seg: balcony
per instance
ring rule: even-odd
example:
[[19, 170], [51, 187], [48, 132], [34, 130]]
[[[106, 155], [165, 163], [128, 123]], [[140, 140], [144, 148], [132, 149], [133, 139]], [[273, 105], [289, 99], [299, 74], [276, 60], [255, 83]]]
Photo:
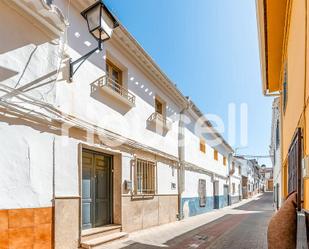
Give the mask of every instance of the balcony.
[[234, 174], [235, 172], [235, 167], [232, 167], [229, 172], [229, 174], [230, 176]]
[[100, 90], [106, 93], [125, 104], [131, 107], [135, 107], [135, 96], [131, 93], [125, 88], [107, 76], [102, 76], [104, 77], [101, 77], [93, 83], [91, 85], [91, 91], [92, 93], [98, 91], [96, 90]]
[[162, 114], [155, 112], [150, 115], [150, 116], [147, 120], [148, 125], [154, 128], [156, 132], [161, 131], [162, 131], [165, 133], [170, 130], [171, 130], [172, 126], [172, 122], [162, 115]]

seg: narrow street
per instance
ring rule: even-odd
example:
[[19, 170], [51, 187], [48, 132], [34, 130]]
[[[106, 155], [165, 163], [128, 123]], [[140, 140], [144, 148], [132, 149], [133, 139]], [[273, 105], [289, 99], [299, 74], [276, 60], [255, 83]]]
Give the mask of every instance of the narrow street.
[[100, 248], [152, 249], [165, 248], [163, 247], [176, 249], [187, 248], [233, 249], [267, 249], [267, 225], [273, 213], [272, 200], [272, 192], [268, 192], [250, 200], [245, 200], [238, 204], [228, 207], [182, 221], [133, 233], [127, 239], [109, 244]]

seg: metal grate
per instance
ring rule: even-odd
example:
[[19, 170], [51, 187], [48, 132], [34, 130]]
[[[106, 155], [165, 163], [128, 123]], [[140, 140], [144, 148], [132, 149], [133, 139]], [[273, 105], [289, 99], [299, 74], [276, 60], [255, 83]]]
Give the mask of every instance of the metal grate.
[[206, 180], [204, 179], [199, 179], [198, 190], [199, 197], [199, 201], [200, 207], [205, 207], [206, 205]]
[[302, 172], [301, 163], [302, 152], [301, 145], [301, 138], [302, 140], [301, 132], [301, 128], [297, 128], [297, 129], [292, 142], [289, 149], [288, 156], [288, 193], [290, 193], [294, 191], [297, 191], [297, 200], [298, 210], [302, 209], [301, 208], [301, 193], [302, 195], [301, 186], [301, 170]]
[[155, 178], [156, 173], [155, 168], [155, 163], [153, 162], [141, 159], [136, 159], [135, 172], [135, 193], [138, 194], [155, 194], [155, 184], [156, 176]]

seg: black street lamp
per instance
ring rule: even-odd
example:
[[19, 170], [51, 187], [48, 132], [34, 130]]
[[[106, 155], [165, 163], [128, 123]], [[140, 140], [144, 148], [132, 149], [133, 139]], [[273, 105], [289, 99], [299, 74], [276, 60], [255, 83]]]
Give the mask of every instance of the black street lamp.
[[[86, 59], [98, 50], [102, 51], [102, 43], [107, 40], [111, 38], [114, 29], [119, 26], [119, 24], [111, 13], [101, 0], [100, 0], [89, 7], [80, 13], [86, 19], [88, 26], [89, 31], [92, 35], [98, 42], [98, 47], [92, 50], [80, 58], [74, 61], [75, 62], [70, 61], [70, 80], [72, 80], [74, 74]], [[79, 63], [79, 64], [74, 70], [74, 66]]]

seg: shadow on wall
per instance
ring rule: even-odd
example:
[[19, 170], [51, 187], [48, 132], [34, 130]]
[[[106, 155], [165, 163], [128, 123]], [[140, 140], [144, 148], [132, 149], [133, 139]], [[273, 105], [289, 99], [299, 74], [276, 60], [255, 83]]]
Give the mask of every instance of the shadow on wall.
[[[149, 87], [148, 82], [152, 82], [154, 81], [148, 79], [147, 84], [143, 82], [147, 80], [139, 78], [138, 78], [134, 75], [131, 73], [129, 73], [128, 82], [129, 89], [132, 89], [135, 95], [139, 96], [144, 101], [145, 101], [150, 105], [154, 107], [155, 99], [156, 94], [162, 95], [157, 92], [160, 90]], [[166, 109], [166, 116], [170, 118], [175, 114], [176, 110], [175, 110], [169, 106], [167, 106]], [[163, 98], [162, 96], [163, 100], [166, 100]], [[169, 104], [168, 102], [167, 105]]]
[[91, 86], [91, 92], [90, 96], [96, 100], [110, 107], [114, 110], [116, 110], [116, 111], [124, 116], [131, 108], [120, 101], [115, 101], [115, 99], [109, 94], [101, 90], [95, 83], [92, 83]]
[[167, 135], [168, 131], [168, 130], [164, 128], [159, 126], [152, 122], [147, 119], [146, 124], [146, 129], [147, 129], [153, 132], [154, 133], [158, 134], [164, 137]]
[[0, 80], [1, 84], [14, 88], [10, 93], [0, 96], [6, 98], [18, 95], [18, 92], [28, 92], [33, 91], [32, 94], [40, 98], [44, 97], [47, 101], [53, 99], [52, 91], [53, 87], [50, 83], [54, 82], [56, 78], [59, 65], [58, 58], [59, 48], [60, 44], [58, 43], [59, 37], [51, 32], [48, 36], [31, 23], [25, 17], [21, 15], [1, 1], [0, 6], [1, 13], [0, 18], [1, 41], [0, 52]]
[[19, 73], [10, 69], [6, 68], [0, 66], [0, 82], [5, 81], [5, 80], [10, 78], [18, 74]]
[[[63, 116], [61, 112], [53, 107], [53, 106], [46, 103], [31, 99], [22, 94], [14, 95], [16, 101], [12, 102], [0, 101], [0, 122], [6, 123], [9, 125], [22, 126], [26, 126], [43, 133], [47, 133], [67, 137], [72, 137], [78, 139], [82, 141], [87, 141], [87, 135], [86, 131], [75, 127], [70, 128], [67, 132], [63, 132], [62, 120], [61, 122], [60, 119]], [[4, 92], [7, 96], [11, 96], [15, 90], [8, 87], [0, 86], [0, 92]], [[96, 142], [100, 141], [96, 135]], [[67, 119], [71, 119], [68, 116]], [[57, 118], [59, 118], [58, 122]]]
[[0, 1], [0, 11], [1, 9], [0, 22], [1, 38], [0, 55], [26, 46], [30, 44], [37, 46], [51, 41], [57, 37], [52, 35], [49, 37], [45, 35], [45, 34], [26, 19], [4, 3], [4, 1]]

